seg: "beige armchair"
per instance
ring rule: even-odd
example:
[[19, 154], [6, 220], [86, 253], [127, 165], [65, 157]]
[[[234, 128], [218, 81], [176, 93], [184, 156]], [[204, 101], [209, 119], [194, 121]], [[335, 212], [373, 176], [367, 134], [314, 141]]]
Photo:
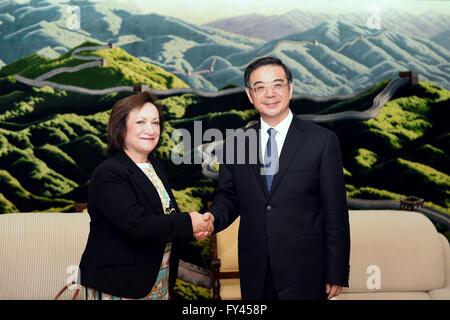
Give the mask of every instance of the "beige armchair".
[[211, 261], [212, 291], [212, 300], [219, 300], [223, 299], [227, 300], [241, 300], [240, 284], [237, 249], [238, 251], [238, 239], [237, 239], [240, 217], [238, 217], [227, 229], [211, 236]]
[[[66, 283], [76, 280], [77, 267], [86, 244], [89, 231], [89, 215], [85, 213], [14, 213], [0, 215], [0, 300], [26, 300], [30, 299], [37, 300], [44, 300], [53, 299], [58, 292]], [[74, 293], [74, 288], [72, 285], [69, 290], [65, 291], [59, 299], [70, 299]], [[80, 290], [79, 299], [85, 299], [84, 290]]]

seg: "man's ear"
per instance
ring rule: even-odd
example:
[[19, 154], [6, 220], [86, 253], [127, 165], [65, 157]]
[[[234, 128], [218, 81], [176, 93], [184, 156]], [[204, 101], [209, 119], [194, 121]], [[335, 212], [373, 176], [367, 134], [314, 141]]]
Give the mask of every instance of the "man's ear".
[[289, 85], [290, 95], [289, 101], [290, 100], [291, 100], [293, 96], [293, 88], [294, 86], [292, 80]]
[[247, 87], [245, 87], [246, 95], [247, 93], [248, 98], [253, 105], [253, 100], [251, 96], [250, 89]]

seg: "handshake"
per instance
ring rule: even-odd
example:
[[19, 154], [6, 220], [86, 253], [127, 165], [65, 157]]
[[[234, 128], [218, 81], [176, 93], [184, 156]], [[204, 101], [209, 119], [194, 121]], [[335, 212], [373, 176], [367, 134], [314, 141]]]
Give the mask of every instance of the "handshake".
[[190, 215], [192, 223], [194, 236], [196, 240], [201, 241], [205, 239], [209, 236], [211, 235], [214, 230], [214, 216], [209, 212], [203, 213], [205, 214], [201, 214], [198, 212], [191, 212]]

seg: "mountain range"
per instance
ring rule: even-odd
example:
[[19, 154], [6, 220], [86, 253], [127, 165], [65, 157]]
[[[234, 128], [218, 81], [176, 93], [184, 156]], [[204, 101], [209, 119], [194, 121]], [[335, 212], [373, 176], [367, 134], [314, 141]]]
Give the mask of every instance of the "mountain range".
[[[239, 34], [269, 41], [292, 34], [299, 33], [315, 27], [324, 21], [334, 20], [356, 25], [372, 26], [370, 18], [374, 16], [374, 12], [366, 11], [340, 12], [331, 12], [315, 11], [294, 9], [284, 14], [270, 16], [258, 14], [252, 14], [216, 20], [203, 25]], [[404, 12], [394, 9], [379, 11], [379, 27], [373, 23], [373, 28], [377, 27], [410, 36], [414, 36], [433, 40], [438, 44], [449, 49], [449, 40], [437, 36], [441, 33], [450, 30], [450, 13], [444, 9], [439, 12], [426, 12], [418, 13]]]
[[[86, 202], [86, 186], [93, 169], [105, 158], [106, 129], [110, 110], [115, 102], [130, 92], [115, 92], [103, 95], [92, 95], [60, 90], [47, 86], [39, 88], [29, 86], [15, 80], [16, 75], [38, 77], [56, 68], [74, 65], [77, 61], [70, 55], [74, 48], [55, 59], [49, 60], [34, 53], [2, 68], [0, 74], [0, 212], [51, 211], [73, 211], [73, 202]], [[338, 134], [342, 145], [347, 191], [351, 197], [400, 199], [408, 195], [422, 196], [429, 204], [450, 213], [449, 190], [450, 185], [448, 152], [450, 144], [446, 114], [450, 99], [450, 92], [434, 84], [420, 81], [416, 86], [403, 88], [384, 106], [377, 117], [369, 120], [343, 120], [331, 123], [320, 123]], [[214, 97], [203, 96], [192, 93], [173, 94], [159, 100], [167, 120], [159, 145], [154, 154], [166, 163], [177, 200], [184, 211], [202, 210], [206, 200], [212, 200], [215, 183], [203, 177], [200, 165], [175, 165], [171, 160], [171, 152], [177, 143], [171, 136], [175, 129], [185, 129], [194, 134], [194, 121], [201, 121], [203, 130], [214, 128], [221, 130], [243, 128], [248, 122], [258, 118], [258, 114], [249, 103], [244, 92], [232, 89]], [[188, 86], [180, 79], [157, 66], [140, 61], [121, 48], [114, 47], [79, 54], [100, 56], [107, 59], [107, 66], [97, 66], [74, 72], [58, 74], [48, 79], [51, 82], [76, 85], [91, 89], [107, 86], [132, 85], [138, 81], [161, 90]], [[303, 95], [292, 98], [291, 108], [295, 114], [313, 113], [318, 114], [338, 113], [348, 110], [364, 110], [372, 105], [375, 97], [388, 83], [390, 79], [385, 79], [370, 90], [363, 91], [346, 99], [340, 98], [316, 100]], [[94, 43], [86, 42], [81, 46], [92, 47]]]
[[[267, 41], [255, 37], [240, 35], [208, 26], [201, 26], [157, 14], [141, 14], [132, 8], [109, 7], [105, 4], [79, 1], [56, 4], [47, 0], [32, 0], [26, 4], [18, 4], [12, 1], [0, 0], [0, 61], [7, 64], [33, 53], [37, 53], [48, 58], [55, 58], [86, 41], [101, 43], [111, 42], [143, 61], [160, 67], [176, 75], [191, 87], [212, 92], [230, 84], [243, 86], [243, 72], [247, 64], [257, 57], [271, 54], [280, 58], [292, 69], [295, 78], [294, 89], [297, 94], [328, 95], [348, 93], [372, 86], [384, 79], [397, 76], [399, 71], [412, 70], [419, 72], [421, 79], [449, 89], [450, 53], [446, 48], [426, 38], [406, 34], [407, 22], [400, 23], [405, 27], [397, 32], [392, 29], [377, 30], [368, 28], [364, 23], [356, 24], [359, 20], [355, 17], [344, 22], [326, 15], [307, 18], [309, 13], [294, 11], [289, 14], [289, 19], [272, 19], [282, 23], [293, 22], [308, 29], [288, 28], [289, 33]], [[439, 15], [430, 23], [414, 23], [416, 29], [422, 29], [417, 34], [445, 40], [445, 34], [438, 33], [436, 29], [448, 27], [448, 22]], [[69, 22], [71, 18], [69, 5], [80, 6], [80, 29], [72, 28]], [[255, 16], [257, 21], [266, 22], [262, 17]], [[317, 19], [325, 19], [317, 25]]]

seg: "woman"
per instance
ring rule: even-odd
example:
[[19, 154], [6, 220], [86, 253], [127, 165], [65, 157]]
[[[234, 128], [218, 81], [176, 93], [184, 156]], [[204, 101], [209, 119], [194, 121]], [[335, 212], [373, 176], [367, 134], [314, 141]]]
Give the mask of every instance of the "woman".
[[91, 220], [88, 241], [80, 263], [80, 282], [87, 290], [87, 299], [118, 299], [123, 298], [168, 299], [169, 289], [173, 287], [177, 274], [178, 262], [175, 256], [176, 244], [172, 247], [173, 242], [181, 240], [190, 241], [193, 236], [212, 232], [211, 227], [198, 213], [180, 213], [170, 187], [164, 166], [150, 154], [156, 147], [163, 128], [163, 120], [161, 108], [155, 104], [156, 98], [147, 92], [120, 99], [114, 106], [111, 112], [107, 132], [107, 153], [111, 156], [93, 171], [89, 187], [88, 210]]

